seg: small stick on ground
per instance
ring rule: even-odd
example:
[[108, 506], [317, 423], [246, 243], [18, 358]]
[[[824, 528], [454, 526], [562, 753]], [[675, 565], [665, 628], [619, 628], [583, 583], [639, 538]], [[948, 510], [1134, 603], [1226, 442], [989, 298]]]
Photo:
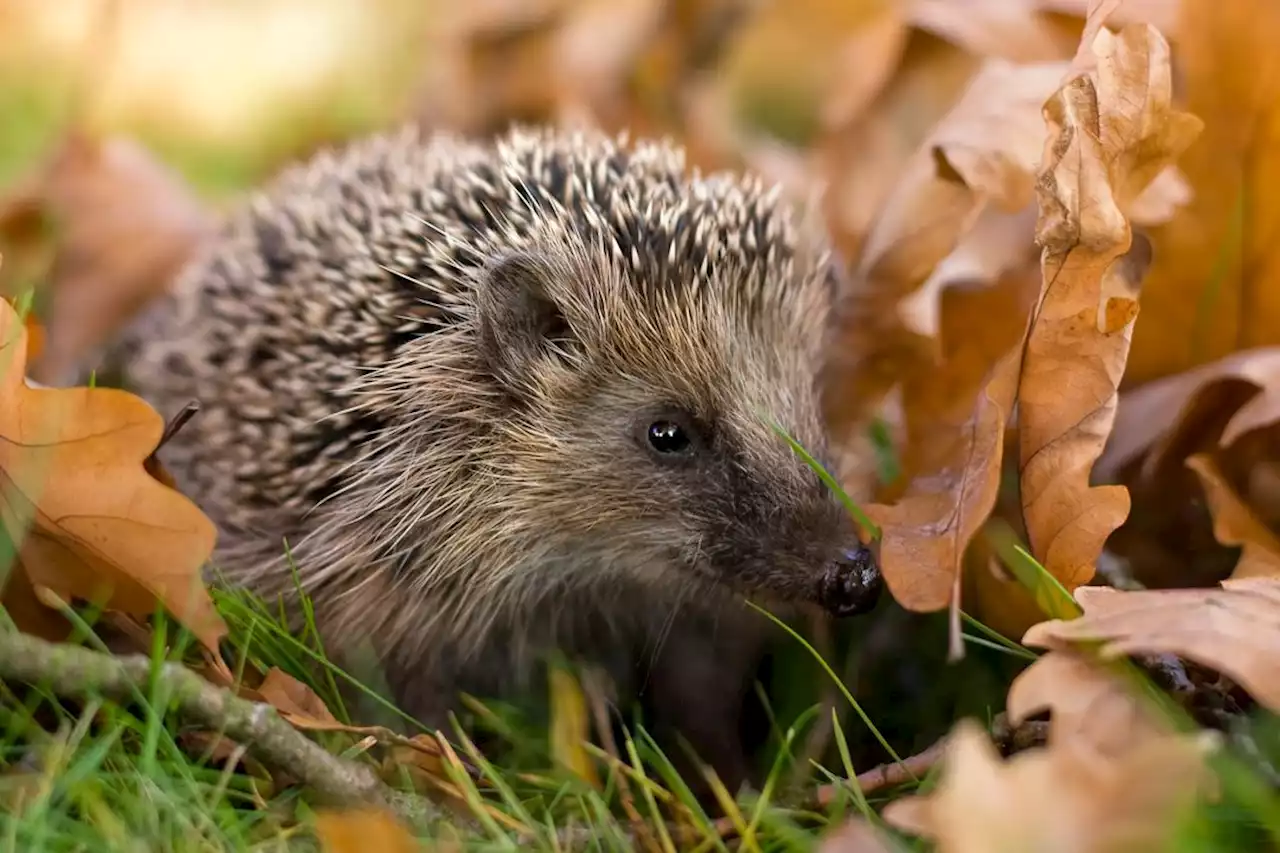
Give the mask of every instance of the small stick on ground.
[[[921, 752], [897, 762], [886, 763], [858, 775], [854, 781], [864, 794], [870, 794], [885, 788], [916, 780], [928, 773], [945, 755], [946, 738], [942, 738]], [[835, 798], [837, 789], [836, 785], [823, 785], [818, 792], [818, 802], [824, 806], [830, 804]]]
[[[383, 783], [370, 767], [333, 756], [282, 719], [272, 706], [243, 699], [205, 680], [179, 663], [164, 663], [156, 674], [182, 718], [221, 732], [239, 744], [265, 766], [286, 772], [312, 789], [324, 804], [339, 807], [368, 805], [384, 807], [414, 824], [442, 815], [436, 805], [420, 797], [395, 791]], [[66, 698], [91, 699], [102, 696], [128, 701], [150, 685], [152, 660], [142, 655], [114, 657], [81, 647], [51, 643], [29, 635], [7, 632], [0, 634], [0, 679], [47, 686], [53, 693]]]

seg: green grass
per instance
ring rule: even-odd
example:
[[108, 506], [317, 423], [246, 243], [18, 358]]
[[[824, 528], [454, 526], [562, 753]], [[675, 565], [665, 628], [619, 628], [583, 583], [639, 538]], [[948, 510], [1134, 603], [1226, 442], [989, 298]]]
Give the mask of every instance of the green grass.
[[[546, 721], [533, 710], [472, 701], [452, 739], [460, 754], [480, 770], [480, 784], [462, 773], [451, 778], [480, 818], [479, 830], [466, 837], [466, 849], [559, 849], [567, 839], [589, 839], [588, 849], [630, 849], [633, 826], [623, 807], [621, 782], [626, 781], [631, 805], [661, 848], [807, 850], [827, 828], [855, 810], [874, 817], [873, 805], [847, 785], [827, 809], [812, 805], [816, 787], [917, 748], [949, 725], [951, 710], [924, 715], [930, 723], [906, 738], [901, 733], [917, 729], [914, 712], [890, 711], [876, 693], [859, 702], [837, 672], [851, 672], [847, 656], [862, 643], [858, 636], [842, 637], [834, 660], [823, 660], [806, 637], [794, 632], [795, 643], [783, 649], [768, 691], [774, 738], [760, 759], [770, 771], [763, 789], [734, 799], [720, 792], [739, 838], [726, 840], [641, 724], [631, 727], [621, 746], [621, 761], [593, 747], [603, 784], [599, 791], [556, 767], [549, 750]], [[269, 776], [229, 768], [196, 745], [155, 684], [126, 704], [103, 699], [81, 708], [38, 689], [9, 685], [0, 700], [0, 824], [5, 849], [38, 851], [115, 849], [240, 850], [302, 848], [311, 841], [308, 803], [296, 788], [273, 788]], [[227, 647], [233, 669], [277, 667], [311, 686], [340, 720], [368, 724], [370, 708], [411, 723], [380, 696], [327, 659], [308, 605], [302, 630], [290, 633], [278, 608], [240, 589], [214, 588], [215, 603], [231, 629]], [[820, 762], [803, 757], [797, 748], [817, 721], [826, 684], [834, 684], [862, 719], [852, 724], [842, 720], [849, 707], [837, 708], [835, 738]], [[156, 663], [191, 657], [191, 637], [158, 617], [150, 656]], [[351, 750], [356, 737], [328, 732], [316, 738], [335, 754]], [[80, 627], [78, 641], [100, 646], [87, 617], [70, 613]], [[871, 720], [878, 714], [892, 714], [895, 744]], [[1002, 676], [985, 681], [994, 691], [976, 701], [999, 704]], [[341, 687], [360, 696], [361, 713], [352, 713]], [[1003, 648], [993, 648], [985, 661], [1017, 661]], [[481, 735], [495, 746], [490, 759], [472, 744]]]
[[[229, 769], [187, 740], [193, 733], [168, 711], [168, 701], [155, 683], [126, 703], [99, 700], [79, 708], [36, 687], [0, 686], [0, 845], [4, 850], [57, 851], [117, 849], [195, 851], [309, 849], [311, 806], [296, 788], [273, 787], [268, 776]], [[873, 818], [888, 794], [865, 799], [855, 787], [841, 785], [835, 801], [820, 810], [811, 801], [816, 786], [869, 770], [868, 741], [892, 750], [873, 718], [898, 731], [917, 716], [911, 708], [888, 709], [882, 696], [858, 700], [837, 674], [839, 662], [818, 661], [810, 641], [796, 633], [795, 648], [837, 684], [848, 705], [859, 705], [861, 720], [837, 725], [829, 754], [811, 766], [799, 788], [790, 785], [798, 746], [821, 712], [809, 703], [799, 715], [776, 718], [775, 741], [765, 758], [770, 770], [763, 790], [724, 800], [737, 836], [724, 840], [650, 736], [637, 726], [621, 744], [621, 762], [592, 747], [604, 783], [599, 791], [555, 768], [548, 750], [546, 729], [512, 708], [477, 704], [451, 738], [460, 755], [479, 769], [481, 781], [456, 773], [452, 779], [483, 819], [463, 840], [467, 850], [558, 850], [570, 839], [596, 850], [628, 850], [633, 829], [622, 807], [619, 776], [626, 777], [634, 810], [641, 816], [660, 849], [811, 850], [825, 830], [852, 813]], [[325, 659], [312, 625], [292, 637], [269, 605], [241, 591], [218, 592], [216, 602], [229, 623], [236, 665], [277, 666], [308, 683], [340, 718], [347, 716], [337, 685], [351, 678]], [[1225, 799], [1188, 816], [1178, 850], [1237, 850], [1274, 830], [1276, 797], [1238, 756], [1222, 761]], [[190, 637], [158, 618], [151, 656], [157, 662], [180, 659], [191, 651]], [[1280, 755], [1280, 729], [1268, 718], [1257, 723], [1254, 741], [1270, 755]], [[974, 652], [1021, 664], [1024, 651], [974, 646]], [[329, 733], [318, 738], [333, 752], [351, 750], [355, 737]], [[472, 744], [477, 732], [504, 742], [491, 760]], [[986, 696], [991, 713], [1003, 705], [1001, 691]], [[948, 679], [941, 654], [934, 654], [940, 684]], [[88, 624], [80, 621], [83, 642], [97, 644]], [[902, 839], [903, 849], [925, 849], [921, 843]], [[438, 826], [418, 828], [435, 836], [448, 831]], [[895, 797], [915, 788], [913, 783], [891, 793]]]

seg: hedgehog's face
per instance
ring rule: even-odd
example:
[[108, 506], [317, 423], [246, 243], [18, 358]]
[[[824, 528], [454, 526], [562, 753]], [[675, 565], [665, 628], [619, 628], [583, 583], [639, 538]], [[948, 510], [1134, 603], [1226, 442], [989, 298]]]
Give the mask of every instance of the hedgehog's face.
[[523, 255], [496, 264], [479, 307], [481, 353], [512, 402], [509, 419], [498, 426], [504, 450], [510, 454], [511, 484], [524, 524], [533, 515], [547, 550], [593, 554], [595, 559], [642, 577], [673, 572], [695, 586], [708, 583], [766, 599], [815, 602], [839, 616], [860, 612], [874, 604], [881, 586], [879, 575], [842, 506], [817, 475], [770, 426], [770, 416], [821, 460], [827, 446], [819, 412], [814, 349], [799, 318], [783, 318], [769, 327], [736, 327], [731, 313], [711, 306], [648, 303], [604, 281], [592, 292], [605, 297], [584, 305], [582, 287], [557, 292], [567, 271]]
[[[846, 513], [818, 476], [759, 415], [732, 404], [709, 416], [677, 404], [657, 402], [637, 410], [631, 420], [635, 481], [666, 498], [665, 529], [678, 547], [678, 568], [750, 596], [817, 603], [838, 617], [870, 610], [878, 596], [882, 584], [873, 557], [858, 541]], [[820, 438], [810, 444], [821, 458]]]

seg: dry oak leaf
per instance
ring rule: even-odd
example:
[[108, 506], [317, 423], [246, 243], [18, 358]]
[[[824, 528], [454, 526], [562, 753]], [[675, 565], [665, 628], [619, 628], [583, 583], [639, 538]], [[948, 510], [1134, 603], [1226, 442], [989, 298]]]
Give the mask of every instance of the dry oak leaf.
[[1066, 745], [1023, 751], [1003, 762], [985, 732], [972, 720], [962, 720], [949, 736], [940, 783], [930, 795], [904, 798], [886, 805], [884, 819], [900, 828], [935, 840], [938, 853], [1019, 853], [1031, 850], [1065, 853], [1114, 853], [1164, 849], [1178, 822], [1173, 818], [1193, 802], [1207, 778], [1204, 757], [1213, 737], [1169, 737], [1144, 740], [1117, 758], [1106, 758]]
[[1125, 382], [1135, 386], [1206, 363], [1240, 350], [1280, 344], [1280, 247], [1274, 237], [1280, 225], [1280, 209], [1274, 189], [1280, 179], [1280, 148], [1274, 143], [1280, 133], [1280, 58], [1274, 47], [1280, 40], [1280, 5], [1270, 0], [1181, 0], [1177, 27], [1172, 36], [1177, 43], [1182, 105], [1205, 122], [1204, 131], [1179, 162], [1193, 190], [1193, 199], [1167, 226], [1151, 231], [1155, 260], [1143, 288], [1142, 309], [1145, 319], [1136, 329]]
[[[860, 426], [865, 408], [882, 398], [906, 373], [931, 369], [937, 356], [936, 343], [928, 338], [938, 332], [939, 292], [920, 293], [939, 265], [954, 252], [987, 208], [1016, 213], [1032, 200], [1033, 174], [1042, 139], [1039, 107], [1066, 68], [1064, 64], [1017, 66], [998, 60], [986, 64], [952, 110], [934, 127], [911, 159], [876, 219], [838, 309], [839, 344], [831, 348], [837, 359], [832, 368], [829, 419], [836, 435]], [[1022, 243], [1031, 236], [1016, 230], [1004, 232], [997, 238]]]
[[1145, 453], [1144, 476], [1151, 476], [1159, 466], [1182, 463], [1185, 449], [1226, 448], [1245, 433], [1280, 421], [1280, 347], [1265, 347], [1235, 353], [1216, 361], [1121, 392], [1112, 433], [1094, 471], [1102, 479], [1112, 479], [1129, 463]]
[[1006, 702], [1009, 722], [1016, 726], [1043, 710], [1052, 711], [1048, 740], [1049, 747], [1069, 743], [1081, 748], [1088, 748], [1106, 756], [1118, 756], [1143, 739], [1167, 737], [1175, 732], [1164, 718], [1155, 713], [1121, 677], [1073, 650], [1055, 650], [1042, 655], [1016, 678], [1010, 688]]
[[1221, 589], [1196, 589], [1121, 591], [1106, 587], [1081, 587], [1074, 593], [1085, 614], [1073, 620], [1051, 620], [1032, 627], [1023, 638], [1024, 644], [1058, 649], [1077, 642], [1102, 642], [1100, 653], [1104, 658], [1116, 658], [1139, 653], [1165, 653], [1179, 655], [1224, 673], [1272, 711], [1280, 711], [1280, 578], [1268, 577], [1222, 581]]
[[[124, 137], [104, 140], [79, 132], [69, 135], [42, 169], [0, 201], [0, 232], [13, 217], [24, 217], [33, 205], [60, 224], [49, 278], [50, 302], [47, 337], [40, 358], [32, 361], [31, 377], [47, 384], [61, 384], [73, 377], [78, 367], [146, 304], [166, 289], [173, 275], [212, 230], [214, 220], [182, 180], [137, 143]], [[38, 251], [38, 246], [13, 246], [12, 251]]]
[[[342, 732], [358, 736], [372, 737], [379, 742], [391, 746], [391, 754], [383, 769], [389, 773], [401, 764], [429, 774], [434, 781], [443, 782], [448, 779], [442, 764], [443, 751], [434, 737], [423, 734], [407, 737], [382, 726], [351, 725], [340, 722], [327, 707], [323, 700], [309, 687], [278, 668], [273, 667], [267, 671], [257, 689], [241, 685], [240, 693], [244, 698], [271, 704], [288, 723], [301, 730]], [[475, 768], [464, 762], [461, 769], [475, 775]]]
[[[1103, 481], [1127, 480], [1139, 495], [1148, 497], [1143, 507], [1150, 516], [1160, 511], [1175, 525], [1179, 514], [1168, 508], [1205, 494], [1214, 524], [1213, 535], [1221, 544], [1244, 546], [1232, 577], [1273, 574], [1280, 570], [1280, 539], [1272, 529], [1277, 520], [1277, 466], [1271, 437], [1280, 418], [1280, 346], [1245, 351], [1121, 393], [1115, 428], [1093, 474]], [[1186, 547], [1186, 543], [1171, 540], [1162, 527], [1141, 531], [1154, 546], [1135, 539], [1135, 547], [1156, 548], [1152, 557], [1140, 557], [1144, 550], [1125, 555], [1139, 572], [1145, 559], [1161, 579], [1172, 566], [1160, 553]], [[1206, 573], [1210, 581], [1222, 578], [1221, 569]], [[1113, 546], [1121, 550], [1127, 545], [1113, 539]], [[1192, 468], [1194, 478], [1187, 475], [1185, 466]]]
[[1200, 479], [1214, 523], [1214, 536], [1222, 545], [1243, 547], [1241, 553], [1231, 575], [1232, 579], [1255, 577], [1280, 577], [1280, 538], [1254, 512], [1226, 478], [1211, 453], [1200, 453], [1187, 458], [1186, 463]]
[[148, 617], [160, 601], [219, 662], [218, 641], [228, 632], [202, 581], [201, 570], [214, 548], [215, 526], [189, 499], [150, 476], [142, 465], [158, 443], [165, 426], [160, 416], [138, 397], [120, 390], [95, 388], [37, 389], [25, 383], [25, 330], [9, 305], [0, 301], [0, 523], [19, 546], [18, 562], [34, 586], [47, 588], [65, 601], [77, 598], [102, 601], [106, 608]]
[[[850, 290], [840, 306], [841, 343], [831, 375], [828, 417], [837, 436], [860, 423], [865, 405], [901, 384], [906, 441], [903, 451], [905, 492], [867, 510], [885, 530], [879, 559], [892, 595], [909, 610], [937, 610], [954, 601], [961, 554], [993, 506], [998, 487], [1003, 429], [1013, 405], [1018, 351], [1038, 283], [1017, 271], [1000, 274], [1026, 257], [1031, 241], [1030, 221], [1016, 216], [1032, 202], [1034, 168], [1042, 137], [1039, 107], [1065, 70], [1065, 63], [1022, 66], [993, 60], [978, 74], [960, 101], [930, 134], [875, 222]], [[941, 264], [962, 250], [966, 253], [944, 277], [933, 275]], [[982, 225], [982, 240], [964, 244], [965, 237]], [[1004, 216], [1008, 223], [981, 214], [988, 211]], [[940, 290], [925, 291], [928, 281]]]
[[289, 722], [299, 728], [308, 729], [345, 729], [344, 725], [335, 718], [320, 697], [311, 688], [279, 669], [272, 666], [254, 692], [258, 700], [269, 703]]
[[[1014, 402], [1021, 345], [1036, 281], [1012, 275], [995, 287], [982, 287], [970, 292], [955, 288], [944, 293], [943, 342], [952, 349], [942, 365], [904, 380], [902, 395], [907, 436], [903, 459], [906, 490], [893, 505], [869, 504], [864, 509], [882, 531], [879, 559], [883, 575], [894, 598], [908, 610], [934, 611], [958, 602], [961, 561], [969, 543], [989, 516], [998, 495], [1005, 428]], [[987, 337], [970, 334], [984, 322], [991, 322]]]
[[425, 848], [394, 816], [382, 811], [362, 809], [347, 811], [326, 811], [317, 815], [315, 821], [316, 833], [324, 853], [419, 853]]
[[1037, 188], [1041, 214], [1036, 236], [1042, 247], [1043, 286], [1024, 354], [1018, 397], [1022, 508], [1033, 555], [1070, 590], [1090, 580], [1105, 539], [1127, 518], [1130, 496], [1122, 486], [1089, 487], [1089, 474], [1110, 430], [1137, 309], [1137, 292], [1150, 257], [1145, 240], [1134, 240], [1123, 210], [1189, 143], [1199, 129], [1199, 120], [1171, 108], [1171, 77], [1168, 44], [1151, 25], [1130, 25], [1117, 34], [1102, 28], [1091, 46], [1098, 63], [1095, 71], [1072, 75], [1044, 106], [1049, 131]]
[[[938, 121], [953, 107], [988, 60], [1027, 64], [1070, 59], [1076, 39], [1066, 39], [1024, 0], [929, 0], [875, 3], [878, 13], [848, 38], [846, 55], [823, 108], [823, 131], [817, 150], [818, 167], [830, 185], [824, 208], [837, 243], [847, 257], [858, 258], [878, 212], [889, 197], [897, 179]], [[789, 5], [782, 4], [778, 12], [790, 14]], [[776, 74], [776, 62], [769, 63], [770, 73]]]

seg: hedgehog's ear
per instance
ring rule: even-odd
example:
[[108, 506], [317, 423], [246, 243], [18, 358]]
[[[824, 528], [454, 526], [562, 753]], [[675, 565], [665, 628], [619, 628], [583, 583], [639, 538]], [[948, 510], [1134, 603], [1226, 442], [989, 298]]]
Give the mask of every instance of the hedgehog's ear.
[[572, 331], [562, 311], [551, 296], [548, 287], [553, 272], [544, 259], [526, 252], [507, 254], [491, 264], [477, 294], [478, 331], [481, 350], [495, 376], [513, 390], [528, 386], [528, 377], [538, 361], [557, 357], [573, 339]]

